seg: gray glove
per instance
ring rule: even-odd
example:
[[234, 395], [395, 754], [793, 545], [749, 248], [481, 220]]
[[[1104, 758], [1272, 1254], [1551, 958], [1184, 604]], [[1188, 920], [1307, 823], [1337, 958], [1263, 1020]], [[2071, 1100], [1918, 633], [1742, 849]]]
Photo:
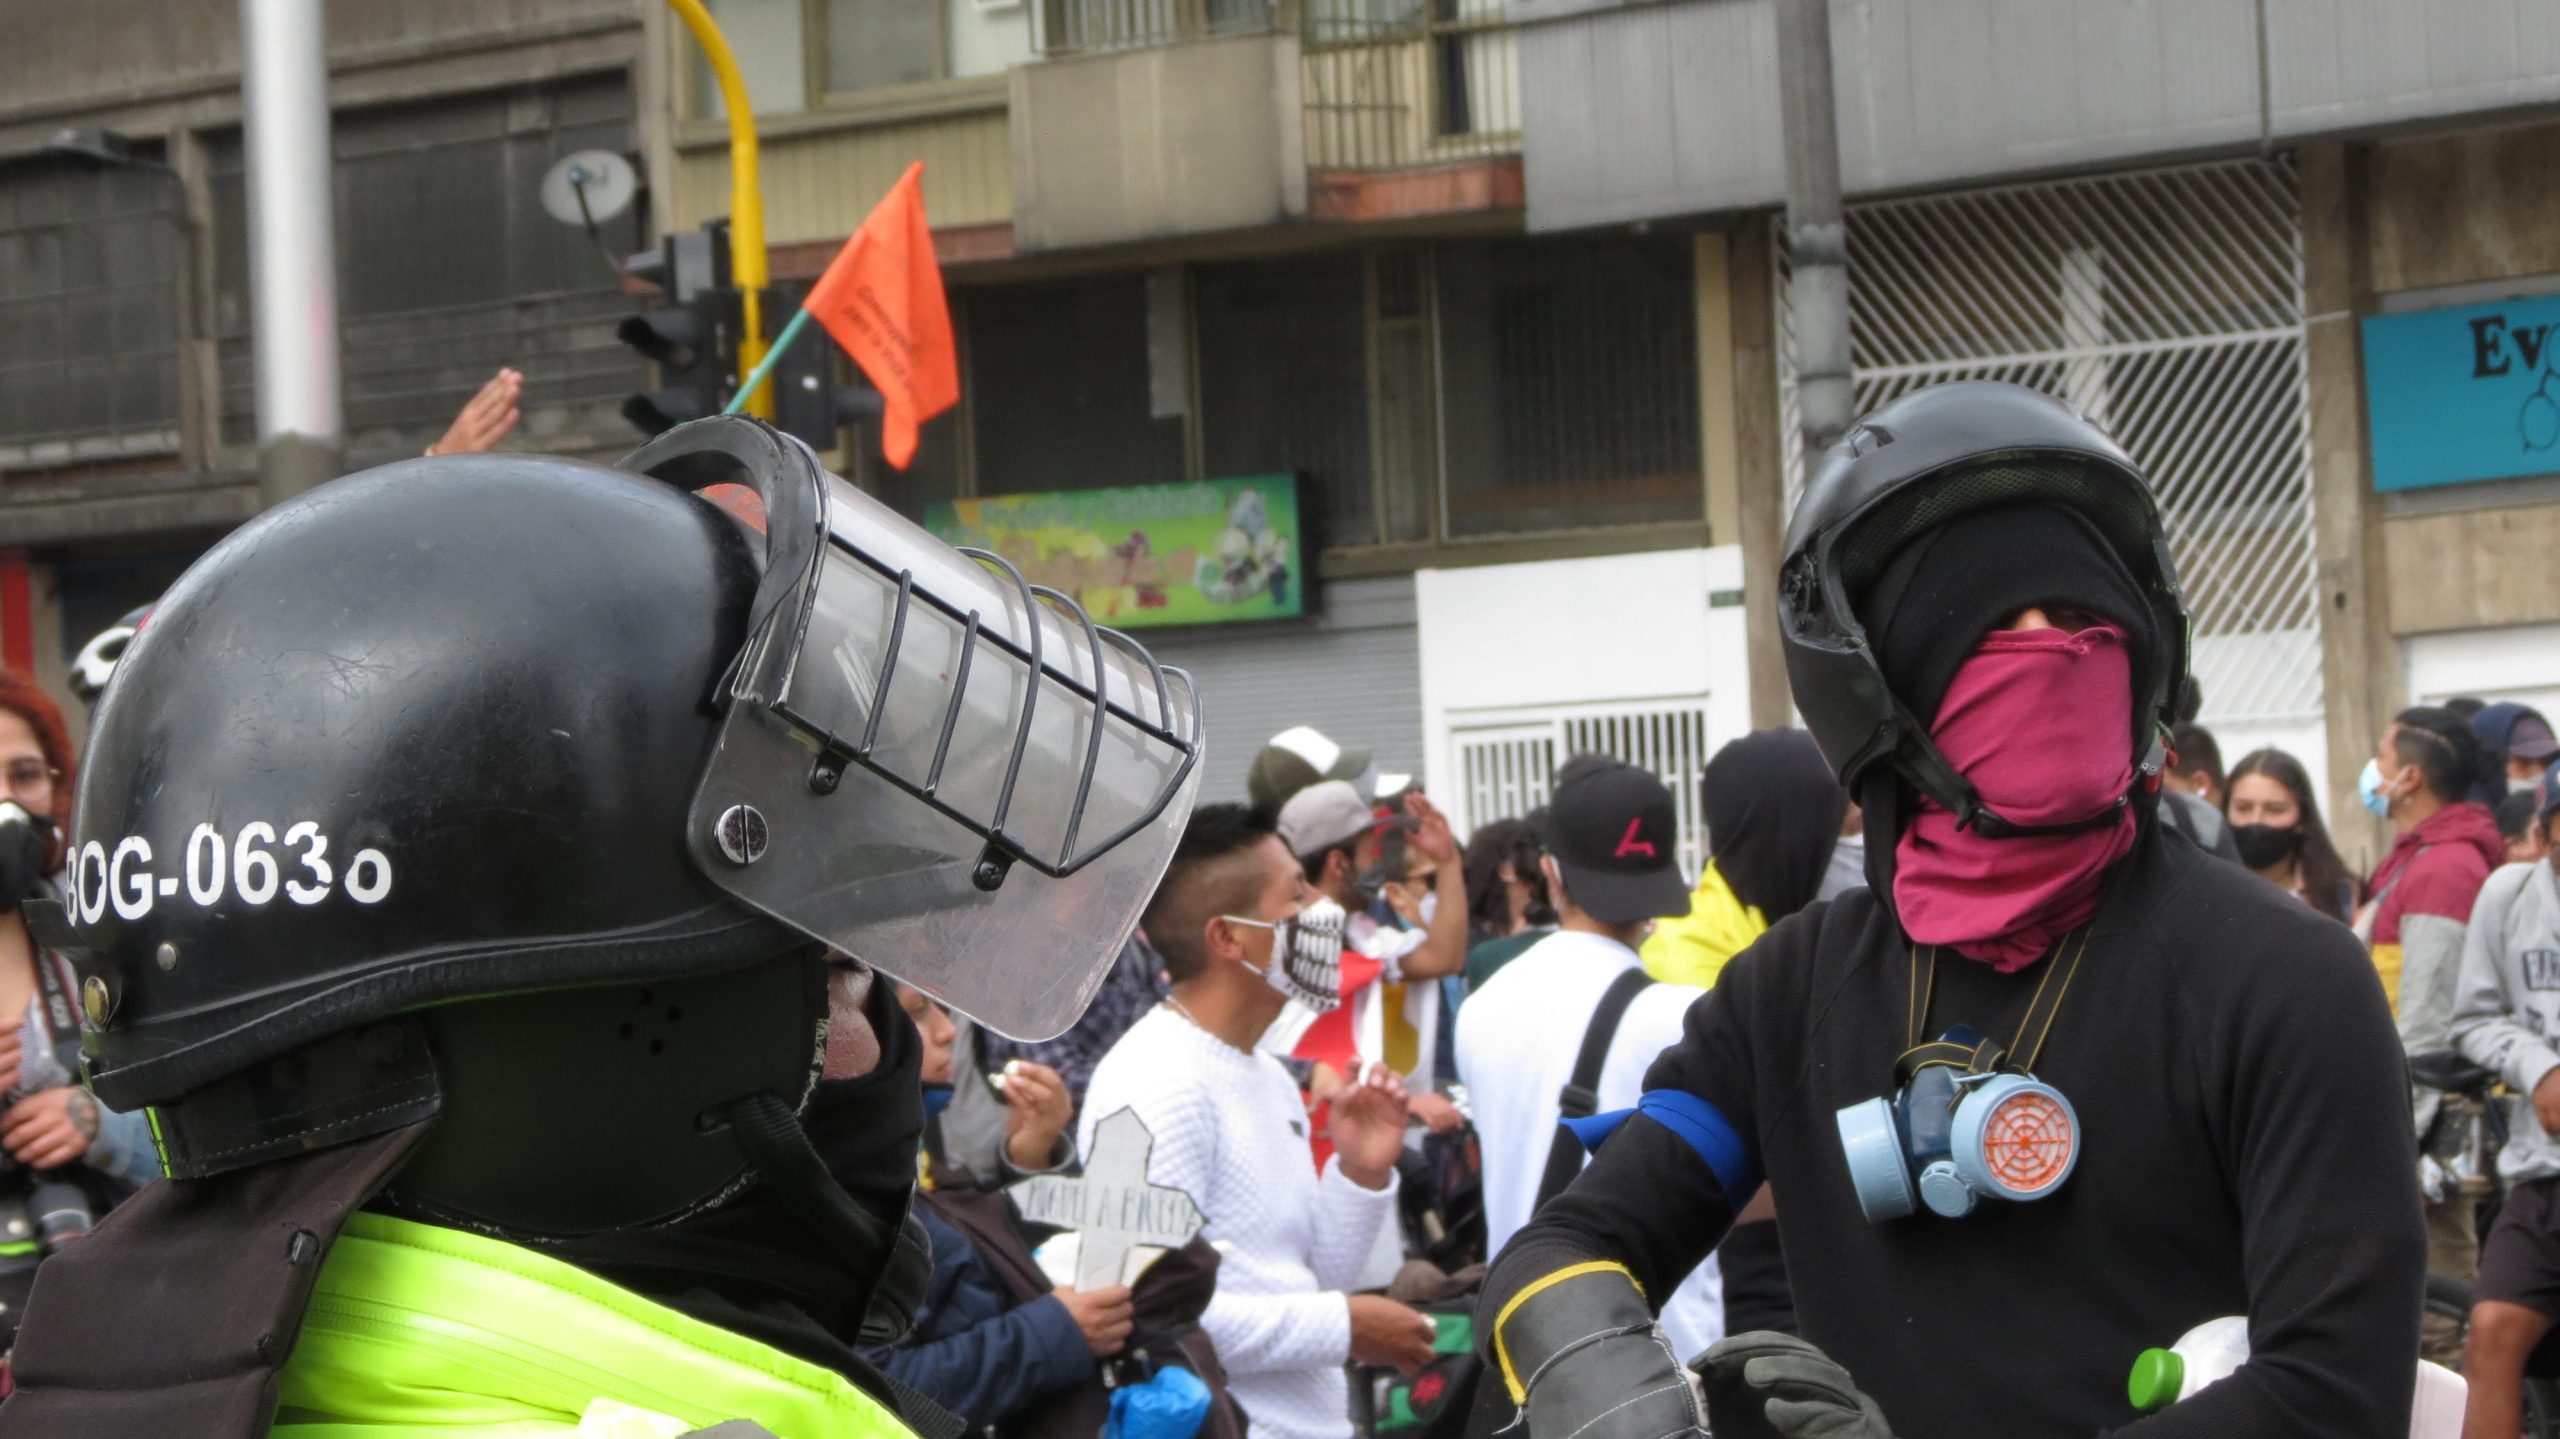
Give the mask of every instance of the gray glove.
[[1755, 1439], [1764, 1434], [1787, 1439], [1895, 1439], [1876, 1402], [1857, 1388], [1848, 1372], [1813, 1345], [1790, 1335], [1761, 1331], [1729, 1337], [1711, 1347], [1693, 1363], [1704, 1382], [1710, 1420], [1719, 1439]]
[[1492, 1356], [1496, 1370], [1486, 1381], [1503, 1383], [1526, 1411], [1528, 1439], [1704, 1439], [1702, 1419], [1691, 1386], [1630, 1276], [1620, 1265], [1595, 1263], [1565, 1268], [1522, 1291], [1497, 1317]]

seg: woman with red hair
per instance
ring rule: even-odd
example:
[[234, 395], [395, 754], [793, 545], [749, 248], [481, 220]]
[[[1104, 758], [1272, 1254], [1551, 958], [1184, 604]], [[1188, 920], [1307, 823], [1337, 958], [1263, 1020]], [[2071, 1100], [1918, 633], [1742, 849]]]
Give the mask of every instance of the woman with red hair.
[[23, 674], [0, 669], [0, 1099], [0, 1153], [0, 1306], [0, 1333], [12, 1328], [32, 1279], [35, 1255], [85, 1231], [82, 1215], [93, 1216], [160, 1172], [145, 1116], [107, 1111], [78, 1081], [79, 1034], [75, 979], [63, 959], [39, 948], [20, 911], [27, 899], [56, 897], [76, 772], [68, 729], [55, 702]]

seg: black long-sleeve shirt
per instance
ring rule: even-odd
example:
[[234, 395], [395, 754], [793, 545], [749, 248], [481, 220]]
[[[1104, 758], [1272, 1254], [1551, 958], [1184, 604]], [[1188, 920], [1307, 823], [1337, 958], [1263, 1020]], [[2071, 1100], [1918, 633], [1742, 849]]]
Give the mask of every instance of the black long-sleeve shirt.
[[[1753, 1148], [1774, 1189], [1802, 1333], [1847, 1367], [1905, 1439], [2078, 1439], [2112, 1429], [2145, 1439], [2404, 1435], [2411, 1401], [2426, 1246], [2400, 1048], [2373, 970], [2351, 933], [2270, 885], [2150, 826], [2110, 880], [2087, 950], [2036, 1069], [2076, 1106], [2082, 1138], [2077, 1170], [2051, 1198], [2020, 1205], [1988, 1200], [1959, 1221], [1926, 1212], [1876, 1226], [1861, 1217], [1834, 1124], [1835, 1110], [1889, 1091], [1906, 1030], [1910, 951], [1894, 922], [1864, 890], [1788, 919], [1730, 964], [1648, 1075], [1648, 1089], [1682, 1088], [1714, 1104]], [[1626, 1261], [1649, 1295], [1667, 1294], [1729, 1226], [1732, 1210], [1703, 1159], [1672, 1131], [1641, 1115], [1619, 1130], [1570, 1189], [1516, 1236], [1495, 1265], [1482, 1305], [1489, 1316], [1536, 1276], [1590, 1257]], [[2153, 1416], [2136, 1416], [2124, 1382], [2138, 1353], [2226, 1313], [2251, 1316], [2253, 1357], [2235, 1376]], [[1960, 1021], [2006, 1043], [2013, 1036], [2044, 967], [2006, 975], [1951, 954], [1939, 961], [1927, 1038]]]

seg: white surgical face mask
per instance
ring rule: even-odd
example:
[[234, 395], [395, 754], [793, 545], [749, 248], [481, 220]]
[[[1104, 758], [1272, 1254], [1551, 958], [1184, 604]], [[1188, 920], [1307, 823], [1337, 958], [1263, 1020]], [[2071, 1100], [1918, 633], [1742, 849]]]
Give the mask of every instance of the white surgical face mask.
[[1419, 902], [1418, 911], [1423, 927], [1428, 930], [1436, 919], [1438, 894], [1435, 890], [1424, 895]]
[[2532, 793], [2537, 790], [2541, 782], [2539, 777], [2518, 778], [2510, 776], [2507, 783], [2507, 792], [2512, 795]]
[[1348, 914], [1331, 898], [1319, 898], [1296, 914], [1276, 923], [1239, 916], [1224, 916], [1229, 922], [1273, 931], [1273, 952], [1269, 966], [1257, 971], [1274, 990], [1320, 1014], [1340, 1006], [1340, 963]]

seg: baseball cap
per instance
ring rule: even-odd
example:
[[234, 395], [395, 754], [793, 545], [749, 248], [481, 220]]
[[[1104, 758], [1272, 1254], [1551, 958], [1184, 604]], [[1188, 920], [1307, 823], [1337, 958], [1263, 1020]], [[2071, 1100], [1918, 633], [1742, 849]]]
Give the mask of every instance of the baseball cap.
[[1366, 748], [1340, 746], [1312, 727], [1298, 725], [1273, 736], [1255, 756], [1247, 776], [1247, 795], [1254, 808], [1267, 814], [1276, 814], [1297, 794], [1322, 780], [1352, 781], [1366, 773], [1372, 756]]
[[2514, 758], [2546, 763], [2560, 756], [2560, 738], [2556, 738], [2550, 724], [2538, 713], [2528, 710], [2515, 719], [2509, 731], [2507, 753]]
[[1560, 770], [1540, 832], [1543, 845], [1555, 859], [1573, 903], [1597, 919], [1613, 925], [1689, 914], [1689, 888], [1678, 869], [1676, 809], [1668, 788], [1651, 771], [1596, 753], [1573, 758]]
[[1327, 780], [1307, 786], [1288, 800], [1279, 813], [1276, 826], [1279, 836], [1294, 856], [1305, 858], [1357, 838], [1379, 822], [1353, 785], [1344, 780]]

